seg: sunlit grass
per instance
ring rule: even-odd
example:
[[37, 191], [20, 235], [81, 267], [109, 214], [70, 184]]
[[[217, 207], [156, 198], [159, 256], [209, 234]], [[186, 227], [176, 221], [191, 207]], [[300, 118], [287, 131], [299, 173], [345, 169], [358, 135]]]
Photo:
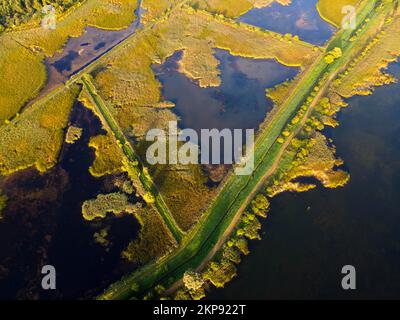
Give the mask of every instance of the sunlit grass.
[[[386, 73], [385, 71], [390, 63], [396, 61], [400, 55], [400, 39], [399, 35], [400, 29], [400, 13], [398, 12], [396, 16], [386, 21], [390, 23], [383, 31], [378, 33], [363, 50], [361, 54], [354, 59], [345, 72], [340, 75], [338, 80], [334, 84], [334, 88], [338, 93], [347, 98], [356, 94], [367, 95], [372, 93], [374, 87], [392, 83], [396, 81], [392, 75]], [[369, 33], [366, 37], [372, 37]]]
[[64, 130], [67, 126], [70, 112], [76, 97], [79, 92], [79, 88], [73, 87], [59, 92], [48, 101], [38, 104], [32, 106], [11, 122], [0, 127], [0, 135], [2, 142], [0, 145], [0, 174], [8, 174], [34, 166], [41, 172], [48, 170], [56, 164], [59, 151], [64, 141]]
[[89, 170], [92, 175], [96, 177], [100, 177], [106, 175], [123, 171], [123, 162], [124, 156], [122, 150], [118, 145], [115, 138], [109, 133], [106, 135], [101, 135], [91, 138], [90, 141], [89, 146], [95, 149], [95, 159], [92, 165]]
[[345, 17], [346, 13], [341, 12], [345, 6], [356, 6], [361, 0], [334, 0], [336, 1], [328, 0], [319, 0], [317, 6], [318, 11], [323, 19], [337, 27], [340, 27], [344, 17]]

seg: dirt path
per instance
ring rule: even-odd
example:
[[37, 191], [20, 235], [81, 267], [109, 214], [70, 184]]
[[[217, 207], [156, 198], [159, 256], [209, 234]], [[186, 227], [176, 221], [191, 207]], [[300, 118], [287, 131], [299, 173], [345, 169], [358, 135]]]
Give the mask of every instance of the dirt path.
[[[137, 156], [131, 143], [124, 133], [122, 129], [114, 118], [107, 104], [97, 92], [95, 85], [92, 82], [89, 77], [82, 76], [82, 81], [88, 94], [91, 96], [92, 102], [95, 106], [100, 117], [101, 121], [120, 143], [124, 147], [122, 150], [128, 160], [133, 162], [136, 161], [140, 161], [139, 157]], [[137, 183], [141, 186], [137, 186], [140, 194], [144, 197], [146, 192], [150, 192], [154, 196], [155, 202], [151, 204], [161, 217], [167, 228], [178, 243], [180, 243], [184, 235], [184, 233], [178, 225], [166, 203], [158, 189], [154, 184], [152, 180], [148, 180], [146, 184], [140, 177], [143, 173], [137, 168], [133, 168], [138, 171], [137, 173]]]
[[[239, 222], [243, 213], [251, 201], [265, 184], [267, 179], [271, 177], [275, 173], [284, 154], [292, 139], [296, 137], [304, 126], [315, 107], [320, 100], [328, 90], [331, 83], [337, 76], [341, 72], [347, 68], [352, 59], [348, 59], [350, 60], [343, 66], [330, 75], [323, 87], [316, 96], [304, 116], [298, 128], [286, 140], [278, 154], [277, 157], [272, 166], [259, 181], [253, 190], [248, 196], [239, 209], [236, 215], [226, 230], [223, 235], [210, 252], [197, 269], [198, 272], [202, 271], [220, 249], [234, 230]], [[179, 284], [175, 283], [173, 287]], [[382, 23], [381, 28], [384, 27]]]

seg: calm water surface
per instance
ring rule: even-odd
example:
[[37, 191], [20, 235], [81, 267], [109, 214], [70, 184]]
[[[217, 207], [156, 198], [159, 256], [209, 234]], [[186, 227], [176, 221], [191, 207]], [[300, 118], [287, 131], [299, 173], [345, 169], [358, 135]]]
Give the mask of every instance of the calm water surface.
[[62, 51], [49, 58], [47, 58], [45, 62], [48, 74], [48, 79], [46, 87], [41, 91], [41, 96], [46, 94], [61, 84], [66, 82], [71, 76], [83, 69], [133, 34], [141, 25], [141, 16], [143, 12], [142, 6], [142, 0], [138, 0], [138, 8], [135, 13], [136, 19], [128, 28], [116, 31], [105, 30], [93, 27], [87, 27], [82, 35], [76, 38], [69, 38], [67, 44], [63, 47]]
[[[213, 290], [208, 298], [250, 299], [377, 298], [400, 298], [400, 119], [400, 83], [378, 88], [373, 96], [351, 98], [349, 109], [344, 109], [339, 116], [340, 127], [328, 132], [337, 147], [337, 154], [344, 160], [351, 177], [350, 183], [343, 188], [331, 190], [321, 188], [302, 194], [283, 194], [272, 200], [270, 216], [264, 223], [262, 241], [251, 243], [251, 254], [244, 258], [239, 268], [239, 276], [223, 290]], [[349, 292], [341, 289], [341, 268], [347, 264], [356, 266], [357, 274], [357, 290]], [[389, 70], [400, 77], [400, 64], [393, 64]]]
[[335, 30], [334, 27], [321, 18], [316, 8], [317, 0], [292, 0], [292, 4], [288, 6], [283, 6], [275, 2], [271, 6], [259, 9], [252, 9], [238, 19], [239, 21], [284, 34], [289, 33], [300, 36], [298, 38], [317, 45], [323, 45], [326, 41], [330, 39]]
[[[128, 215], [120, 218], [109, 217], [100, 221], [88, 222], [83, 219], [81, 209], [83, 202], [96, 197], [100, 193], [116, 192], [112, 177], [101, 179], [92, 178], [88, 170], [94, 159], [94, 150], [88, 147], [90, 137], [103, 133], [100, 122], [93, 113], [77, 102], [74, 107], [70, 120], [71, 124], [83, 128], [83, 135], [74, 145], [64, 144], [57, 167], [42, 175], [33, 170], [26, 170], [6, 178], [0, 179], [0, 187], [6, 192], [9, 199], [4, 214], [4, 219], [0, 224], [0, 299], [20, 298], [25, 299], [46, 298], [53, 299], [62, 298], [75, 299], [94, 296], [107, 286], [135, 267], [124, 262], [120, 257], [121, 251], [125, 249], [129, 242], [137, 238], [140, 226], [135, 217]], [[41, 267], [48, 264], [55, 266], [57, 273], [57, 290], [49, 292], [41, 290]], [[94, 233], [107, 227], [109, 245], [104, 247], [94, 241]]]
[[217, 50], [215, 55], [220, 62], [222, 85], [216, 88], [201, 88], [194, 82], [178, 71], [176, 63], [180, 58], [181, 53], [177, 53], [163, 65], [154, 68], [158, 78], [163, 83], [163, 95], [166, 100], [172, 101], [177, 105], [173, 110], [180, 118], [180, 127], [185, 128], [191, 128], [196, 130], [205, 129], [258, 129], [258, 127], [272, 107], [272, 102], [266, 98], [265, 90], [294, 77], [299, 72], [298, 68], [285, 67], [274, 60], [255, 60], [232, 56], [227, 51]]

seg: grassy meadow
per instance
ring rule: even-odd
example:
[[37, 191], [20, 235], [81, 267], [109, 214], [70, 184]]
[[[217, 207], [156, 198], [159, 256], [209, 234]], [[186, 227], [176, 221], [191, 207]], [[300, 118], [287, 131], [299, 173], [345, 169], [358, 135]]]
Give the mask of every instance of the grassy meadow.
[[79, 88], [75, 86], [71, 88], [66, 88], [60, 91], [49, 100], [32, 105], [30, 108], [15, 118], [10, 122], [0, 127], [0, 137], [3, 139], [0, 147], [0, 174], [4, 175], [13, 173], [30, 167], [34, 167], [41, 172], [45, 172], [56, 164], [59, 152], [64, 140], [65, 129], [68, 125], [69, 115], [75, 100], [79, 92]]
[[328, 0], [319, 0], [317, 4], [317, 8], [322, 18], [336, 27], [340, 27], [342, 22], [345, 15], [342, 11], [345, 6], [356, 6], [361, 0], [334, 0], [336, 1]]
[[0, 72], [1, 76], [0, 83], [0, 122], [12, 118], [28, 102], [37, 96], [47, 80], [46, 69], [43, 62], [46, 57], [51, 57], [64, 46], [69, 37], [77, 37], [83, 33], [85, 27], [90, 26], [112, 30], [127, 28], [135, 19], [134, 13], [137, 7], [137, 2], [129, 0], [88, 0], [78, 4], [67, 11], [60, 13], [57, 17], [57, 25], [55, 30], [47, 30], [41, 27], [39, 22], [33, 25], [29, 23], [29, 28], [20, 27], [0, 34]]

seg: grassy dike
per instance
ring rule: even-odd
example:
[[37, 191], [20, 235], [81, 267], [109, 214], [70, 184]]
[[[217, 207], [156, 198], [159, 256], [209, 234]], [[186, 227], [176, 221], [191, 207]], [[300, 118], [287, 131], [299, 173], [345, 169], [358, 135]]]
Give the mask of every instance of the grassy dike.
[[[236, 176], [232, 174], [226, 181], [223, 188], [210, 207], [205, 213], [203, 219], [183, 241], [180, 247], [173, 253], [161, 259], [157, 263], [150, 264], [133, 274], [113, 285], [101, 295], [99, 299], [128, 299], [135, 296], [139, 297], [154, 286], [158, 284], [168, 287], [182, 278], [183, 273], [189, 269], [197, 269], [207, 258], [224, 235], [235, 218], [241, 214], [243, 208], [249, 203], [251, 195], [258, 189], [259, 185], [274, 168], [279, 164], [280, 158], [287, 144], [282, 145], [276, 142], [286, 125], [296, 113], [313, 90], [317, 82], [324, 78], [324, 88], [328, 87], [335, 75], [349, 63], [357, 52], [353, 52], [354, 44], [349, 40], [354, 32], [342, 31], [338, 32], [328, 45], [326, 51], [340, 43], [344, 55], [331, 65], [327, 65], [322, 55], [304, 75], [302, 79], [287, 100], [279, 109], [273, 118], [258, 136], [255, 147], [255, 170], [251, 176]], [[359, 9], [360, 26], [364, 18], [371, 14], [379, 1], [371, 1], [372, 5], [365, 5]], [[134, 284], [139, 287], [138, 293], [131, 289]], [[368, 22], [363, 29], [368, 30]], [[373, 20], [373, 13], [370, 19]], [[319, 99], [319, 94], [315, 99]], [[309, 115], [309, 110], [305, 117]]]
[[[98, 95], [94, 85], [88, 75], [83, 75], [81, 79], [85, 88], [92, 98], [94, 104], [102, 118], [102, 121], [114, 135], [117, 140], [120, 144], [125, 155], [131, 163], [139, 163], [139, 158], [136, 154], [131, 144], [124, 134], [122, 130], [114, 119], [105, 101]], [[169, 229], [178, 243], [182, 240], [184, 234], [175, 221], [170, 212], [161, 195], [149, 177], [141, 172], [138, 166], [132, 165], [130, 168], [139, 179], [145, 190], [153, 195], [155, 200], [154, 204]]]

